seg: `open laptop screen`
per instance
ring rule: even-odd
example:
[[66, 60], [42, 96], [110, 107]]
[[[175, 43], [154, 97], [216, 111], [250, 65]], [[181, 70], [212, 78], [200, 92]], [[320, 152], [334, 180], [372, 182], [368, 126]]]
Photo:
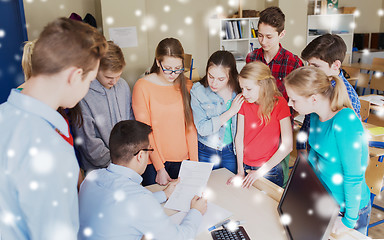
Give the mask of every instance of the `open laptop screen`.
[[340, 209], [336, 202], [320, 181], [306, 159], [301, 156], [297, 158], [285, 190], [278, 206], [278, 210], [283, 224], [284, 224], [288, 237], [295, 240], [315, 240], [328, 239], [329, 234], [334, 220], [337, 216], [338, 211]]

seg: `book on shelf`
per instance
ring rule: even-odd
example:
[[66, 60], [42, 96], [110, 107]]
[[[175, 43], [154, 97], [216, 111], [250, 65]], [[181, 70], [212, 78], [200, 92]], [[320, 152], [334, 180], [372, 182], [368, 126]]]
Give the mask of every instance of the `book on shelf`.
[[256, 37], [257, 33], [256, 35], [256, 30], [255, 30], [253, 22], [251, 22], [251, 34], [252, 38], [256, 38], [257, 36]]
[[239, 33], [240, 38], [243, 38], [243, 33], [241, 21], [237, 21]]
[[228, 39], [234, 39], [234, 36], [233, 27], [230, 21], [226, 21], [226, 30], [228, 33]]
[[232, 21], [233, 28], [234, 32], [235, 39], [240, 39], [238, 26], [237, 21]]

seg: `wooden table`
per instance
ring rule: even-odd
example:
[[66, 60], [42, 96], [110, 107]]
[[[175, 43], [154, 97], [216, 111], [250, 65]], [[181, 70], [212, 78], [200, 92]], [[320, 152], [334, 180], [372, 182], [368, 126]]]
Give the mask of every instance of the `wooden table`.
[[384, 72], [384, 65], [376, 65], [360, 63], [349, 63], [351, 64], [345, 63], [347, 64], [342, 64], [342, 65], [341, 69], [344, 66], [348, 67], [357, 68], [363, 70], [375, 71]]
[[[224, 208], [233, 213], [231, 219], [236, 220], [242, 220], [247, 221], [243, 225], [251, 239], [263, 239], [286, 240], [285, 230], [281, 223], [277, 208], [279, 202], [284, 189], [263, 178], [255, 182], [251, 188], [245, 189], [226, 185], [226, 180], [234, 174], [226, 169], [219, 169], [212, 171], [206, 188], [211, 190], [211, 196], [208, 201]], [[351, 228], [350, 230], [336, 237], [331, 234], [330, 240], [346, 240], [369, 239]], [[212, 238], [208, 230], [198, 235], [196, 239], [201, 240], [208, 240]], [[156, 184], [146, 187], [152, 192], [160, 190], [164, 188]], [[167, 215], [173, 215], [176, 211], [165, 209], [164, 210]]]

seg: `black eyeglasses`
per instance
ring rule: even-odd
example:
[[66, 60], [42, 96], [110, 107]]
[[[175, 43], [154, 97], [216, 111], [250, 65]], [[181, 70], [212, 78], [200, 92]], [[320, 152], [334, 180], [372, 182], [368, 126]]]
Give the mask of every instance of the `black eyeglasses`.
[[140, 151], [150, 151], [151, 152], [155, 150], [151, 148], [149, 149], [141, 149], [134, 154], [135, 157], [137, 154], [139, 154]]
[[180, 73], [184, 72], [184, 65], [183, 68], [174, 70], [168, 69], [164, 69], [160, 61], [160, 65], [162, 70], [165, 74], [167, 74], [171, 75], [173, 73], [178, 74], [182, 74]]

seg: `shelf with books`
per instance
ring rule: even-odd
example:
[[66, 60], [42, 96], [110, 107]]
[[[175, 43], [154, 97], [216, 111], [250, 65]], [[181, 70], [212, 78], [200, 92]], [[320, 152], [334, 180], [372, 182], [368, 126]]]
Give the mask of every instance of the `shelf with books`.
[[336, 34], [340, 36], [344, 41], [347, 47], [347, 51], [346, 54], [350, 56], [352, 55], [353, 38], [354, 28], [355, 22], [353, 14], [329, 14], [327, 15], [308, 15], [307, 30], [307, 44], [316, 38], [322, 35], [327, 33]]
[[245, 59], [247, 55], [251, 50], [251, 46], [254, 48], [259, 48], [260, 46], [257, 37], [257, 30], [258, 22], [259, 18], [227, 18], [223, 19], [211, 19], [209, 23], [209, 55], [218, 50], [225, 50], [229, 51], [233, 53], [237, 62], [239, 71], [245, 64]]

